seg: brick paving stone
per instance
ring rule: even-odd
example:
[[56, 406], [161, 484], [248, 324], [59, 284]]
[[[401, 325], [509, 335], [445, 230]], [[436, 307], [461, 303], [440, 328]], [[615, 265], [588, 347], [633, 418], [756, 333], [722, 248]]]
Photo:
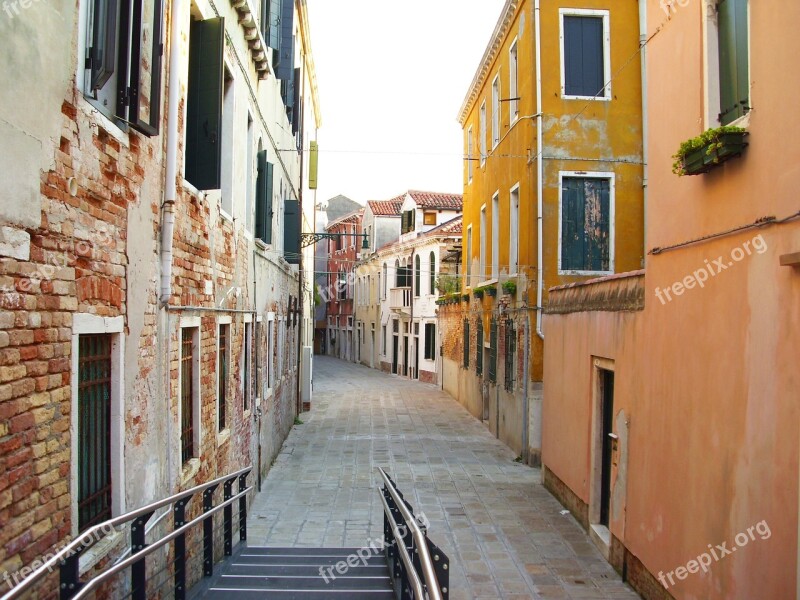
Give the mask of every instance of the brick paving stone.
[[408, 380], [330, 357], [316, 356], [314, 366], [313, 410], [300, 416], [304, 423], [292, 429], [250, 509], [248, 537], [251, 544], [273, 546], [364, 546], [383, 537], [383, 513], [378, 494], [379, 476], [376, 467], [381, 466], [390, 474], [418, 514], [424, 514], [430, 522], [429, 536], [451, 558], [451, 599], [587, 599], [638, 598], [597, 551], [586, 534], [570, 515], [561, 515], [562, 506], [541, 485], [541, 471], [514, 462], [515, 454], [490, 434], [486, 427], [438, 387]]

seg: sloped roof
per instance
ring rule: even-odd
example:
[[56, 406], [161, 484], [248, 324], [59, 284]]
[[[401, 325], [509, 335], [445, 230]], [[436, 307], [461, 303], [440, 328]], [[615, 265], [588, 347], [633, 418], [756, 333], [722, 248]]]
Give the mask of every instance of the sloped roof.
[[420, 208], [426, 209], [463, 210], [463, 196], [459, 194], [431, 192], [414, 190], [409, 190], [408, 193]]
[[363, 214], [364, 208], [355, 211], [341, 217], [334, 221], [329, 223], [326, 227], [327, 230], [338, 225], [346, 223], [356, 223], [360, 221]]
[[454, 236], [461, 235], [463, 231], [463, 215], [458, 215], [458, 216], [424, 233], [423, 236], [448, 235], [452, 235]]
[[375, 216], [400, 216], [404, 195], [388, 200], [380, 201], [376, 200], [368, 201], [369, 206]]

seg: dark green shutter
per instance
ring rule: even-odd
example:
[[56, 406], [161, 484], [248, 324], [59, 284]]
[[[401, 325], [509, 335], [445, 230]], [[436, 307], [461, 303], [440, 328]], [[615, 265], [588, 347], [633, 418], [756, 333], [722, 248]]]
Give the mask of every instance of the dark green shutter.
[[564, 76], [565, 94], [571, 96], [580, 96], [593, 97], [599, 94], [604, 88], [604, 60], [603, 21], [602, 17], [563, 16], [564, 36]]
[[478, 376], [482, 376], [483, 370], [483, 327], [482, 318], [477, 318], [477, 328], [476, 343], [477, 347], [476, 358], [476, 373]]
[[726, 125], [745, 115], [749, 110], [749, 46], [748, 23], [748, 0], [721, 0], [718, 7], [720, 76], [720, 123]]
[[292, 80], [294, 73], [294, 29], [293, 25], [294, 13], [294, 0], [282, 0], [280, 26], [279, 58], [275, 68], [275, 77], [282, 80]]
[[586, 178], [564, 178], [562, 184], [562, 201], [561, 270], [568, 270], [600, 272], [610, 270], [610, 183], [608, 179]]
[[490, 341], [488, 378], [490, 382], [494, 383], [496, 382], [497, 360], [497, 339], [498, 329], [497, 322], [493, 317], [490, 322]]
[[561, 270], [579, 270], [583, 267], [584, 244], [584, 238], [582, 234], [583, 220], [583, 202], [581, 186], [582, 180], [564, 178], [562, 186], [562, 233]]
[[291, 264], [299, 264], [300, 260], [300, 251], [301, 219], [299, 201], [289, 199], [284, 201], [284, 256], [286, 261]]
[[[295, 68], [294, 73], [293, 86], [291, 100], [291, 111], [290, 120], [292, 127], [292, 131], [293, 135], [297, 135], [300, 124], [301, 117], [300, 106], [301, 79], [301, 68]], [[290, 108], [287, 104], [287, 110]]]
[[267, 45], [276, 51], [276, 55], [280, 48], [280, 38], [281, 6], [281, 0], [262, 0], [262, 19], [261, 26], [262, 34]]
[[272, 244], [272, 218], [273, 214], [272, 207], [273, 185], [273, 164], [267, 161], [267, 152], [265, 150], [258, 153], [257, 162], [256, 203], [256, 237], [265, 243]]
[[202, 21], [193, 21], [191, 25], [187, 108], [185, 168], [185, 179], [199, 190], [220, 189], [221, 156], [221, 145], [220, 141], [222, 108], [223, 74], [224, 18], [216, 18]]
[[463, 364], [464, 368], [469, 368], [470, 362], [469, 358], [470, 356], [470, 324], [468, 319], [465, 319], [463, 323]]

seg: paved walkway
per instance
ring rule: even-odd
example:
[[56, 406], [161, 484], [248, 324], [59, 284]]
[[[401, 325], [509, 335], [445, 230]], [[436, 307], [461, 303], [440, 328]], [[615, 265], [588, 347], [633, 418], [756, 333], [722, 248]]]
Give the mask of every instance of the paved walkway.
[[315, 357], [313, 410], [301, 416], [305, 423], [292, 430], [253, 504], [249, 518], [248, 537], [251, 545], [359, 547], [382, 537], [382, 509], [377, 490], [379, 475], [374, 467], [383, 466], [415, 509], [430, 520], [429, 537], [451, 557], [451, 599], [544, 598], [606, 599], [639, 597], [612, 570], [571, 515], [561, 515], [562, 506], [540, 485], [540, 471], [514, 462], [515, 455], [448, 395], [435, 386], [417, 383], [333, 358]]

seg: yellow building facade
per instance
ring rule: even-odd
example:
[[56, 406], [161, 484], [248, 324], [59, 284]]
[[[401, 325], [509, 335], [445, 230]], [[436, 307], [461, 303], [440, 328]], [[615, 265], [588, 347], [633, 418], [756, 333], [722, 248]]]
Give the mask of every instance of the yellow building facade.
[[640, 56], [640, 10], [638, 2], [531, 0], [507, 1], [458, 114], [464, 137], [464, 220], [461, 301], [441, 308], [439, 317], [445, 330], [445, 382], [453, 382], [448, 390], [503, 441], [536, 465], [541, 447], [542, 313], [550, 287], [641, 268], [644, 255], [643, 227], [645, 196], [642, 113], [642, 74]]

